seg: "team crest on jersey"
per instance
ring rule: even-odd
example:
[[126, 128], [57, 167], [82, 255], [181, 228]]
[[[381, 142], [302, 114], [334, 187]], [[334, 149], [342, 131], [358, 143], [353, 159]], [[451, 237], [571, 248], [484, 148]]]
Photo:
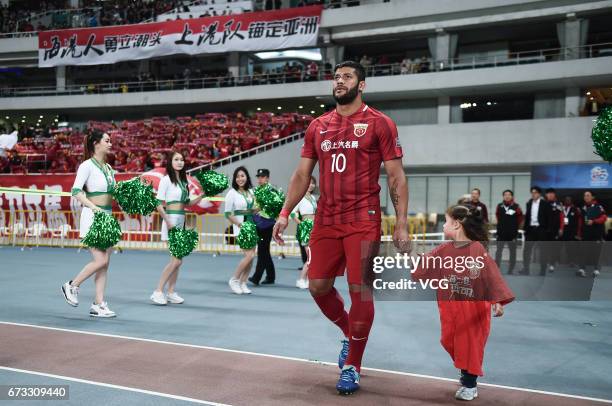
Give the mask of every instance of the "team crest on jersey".
[[366, 134], [367, 128], [368, 128], [368, 124], [359, 123], [355, 123], [354, 126], [354, 134], [356, 137], [360, 137]]
[[332, 146], [331, 141], [327, 140], [326, 140], [321, 143], [321, 150], [325, 152], [330, 151]]
[[472, 279], [478, 279], [480, 276], [481, 272], [480, 268], [476, 267], [473, 267], [469, 269], [469, 278]]

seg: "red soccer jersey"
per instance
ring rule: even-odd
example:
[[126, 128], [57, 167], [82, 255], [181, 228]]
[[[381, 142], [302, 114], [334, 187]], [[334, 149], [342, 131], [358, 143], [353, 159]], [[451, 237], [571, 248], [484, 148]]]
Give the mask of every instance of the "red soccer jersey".
[[320, 197], [314, 223], [323, 225], [340, 224], [359, 221], [380, 221], [381, 215], [379, 178], [381, 162], [403, 157], [395, 123], [382, 113], [364, 104], [359, 110], [350, 116], [345, 117], [337, 113], [335, 109], [315, 119], [308, 127], [301, 153], [302, 157], [318, 160]]

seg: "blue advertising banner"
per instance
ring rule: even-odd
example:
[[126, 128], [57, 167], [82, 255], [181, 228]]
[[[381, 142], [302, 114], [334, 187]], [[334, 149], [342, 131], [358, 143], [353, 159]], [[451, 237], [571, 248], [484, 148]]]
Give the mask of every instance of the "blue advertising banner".
[[601, 189], [612, 188], [612, 184], [610, 177], [612, 174], [612, 165], [602, 162], [603, 163], [580, 164], [548, 165], [534, 166], [532, 170], [532, 184], [536, 184], [544, 188], [550, 187], [561, 189], [582, 189], [586, 188]]

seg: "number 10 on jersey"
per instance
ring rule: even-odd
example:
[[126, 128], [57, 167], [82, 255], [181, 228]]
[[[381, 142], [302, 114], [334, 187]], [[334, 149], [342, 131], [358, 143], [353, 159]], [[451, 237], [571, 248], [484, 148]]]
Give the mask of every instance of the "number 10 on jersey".
[[344, 172], [344, 171], [346, 167], [346, 156], [342, 153], [338, 153], [340, 154], [332, 154], [332, 164], [331, 171], [332, 173], [336, 172], [340, 173]]

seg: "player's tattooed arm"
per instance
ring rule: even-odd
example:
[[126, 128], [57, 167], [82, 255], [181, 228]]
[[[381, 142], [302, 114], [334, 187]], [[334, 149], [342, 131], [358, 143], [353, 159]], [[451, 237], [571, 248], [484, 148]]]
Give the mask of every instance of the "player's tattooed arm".
[[397, 182], [394, 182], [394, 184], [390, 185], [390, 195], [392, 203], [396, 213], [397, 213], [398, 209], [399, 199], [398, 187]]
[[403, 221], [407, 220], [408, 196], [408, 190], [407, 183], [401, 159], [396, 159], [383, 162], [387, 174], [389, 190], [391, 201], [395, 210], [396, 217], [399, 221]]
[[408, 231], [407, 220], [408, 196], [408, 188], [401, 158], [383, 162], [387, 173], [390, 196], [396, 213], [396, 221], [393, 236], [394, 245], [398, 250], [398, 252], [409, 253], [411, 250], [410, 236]]

